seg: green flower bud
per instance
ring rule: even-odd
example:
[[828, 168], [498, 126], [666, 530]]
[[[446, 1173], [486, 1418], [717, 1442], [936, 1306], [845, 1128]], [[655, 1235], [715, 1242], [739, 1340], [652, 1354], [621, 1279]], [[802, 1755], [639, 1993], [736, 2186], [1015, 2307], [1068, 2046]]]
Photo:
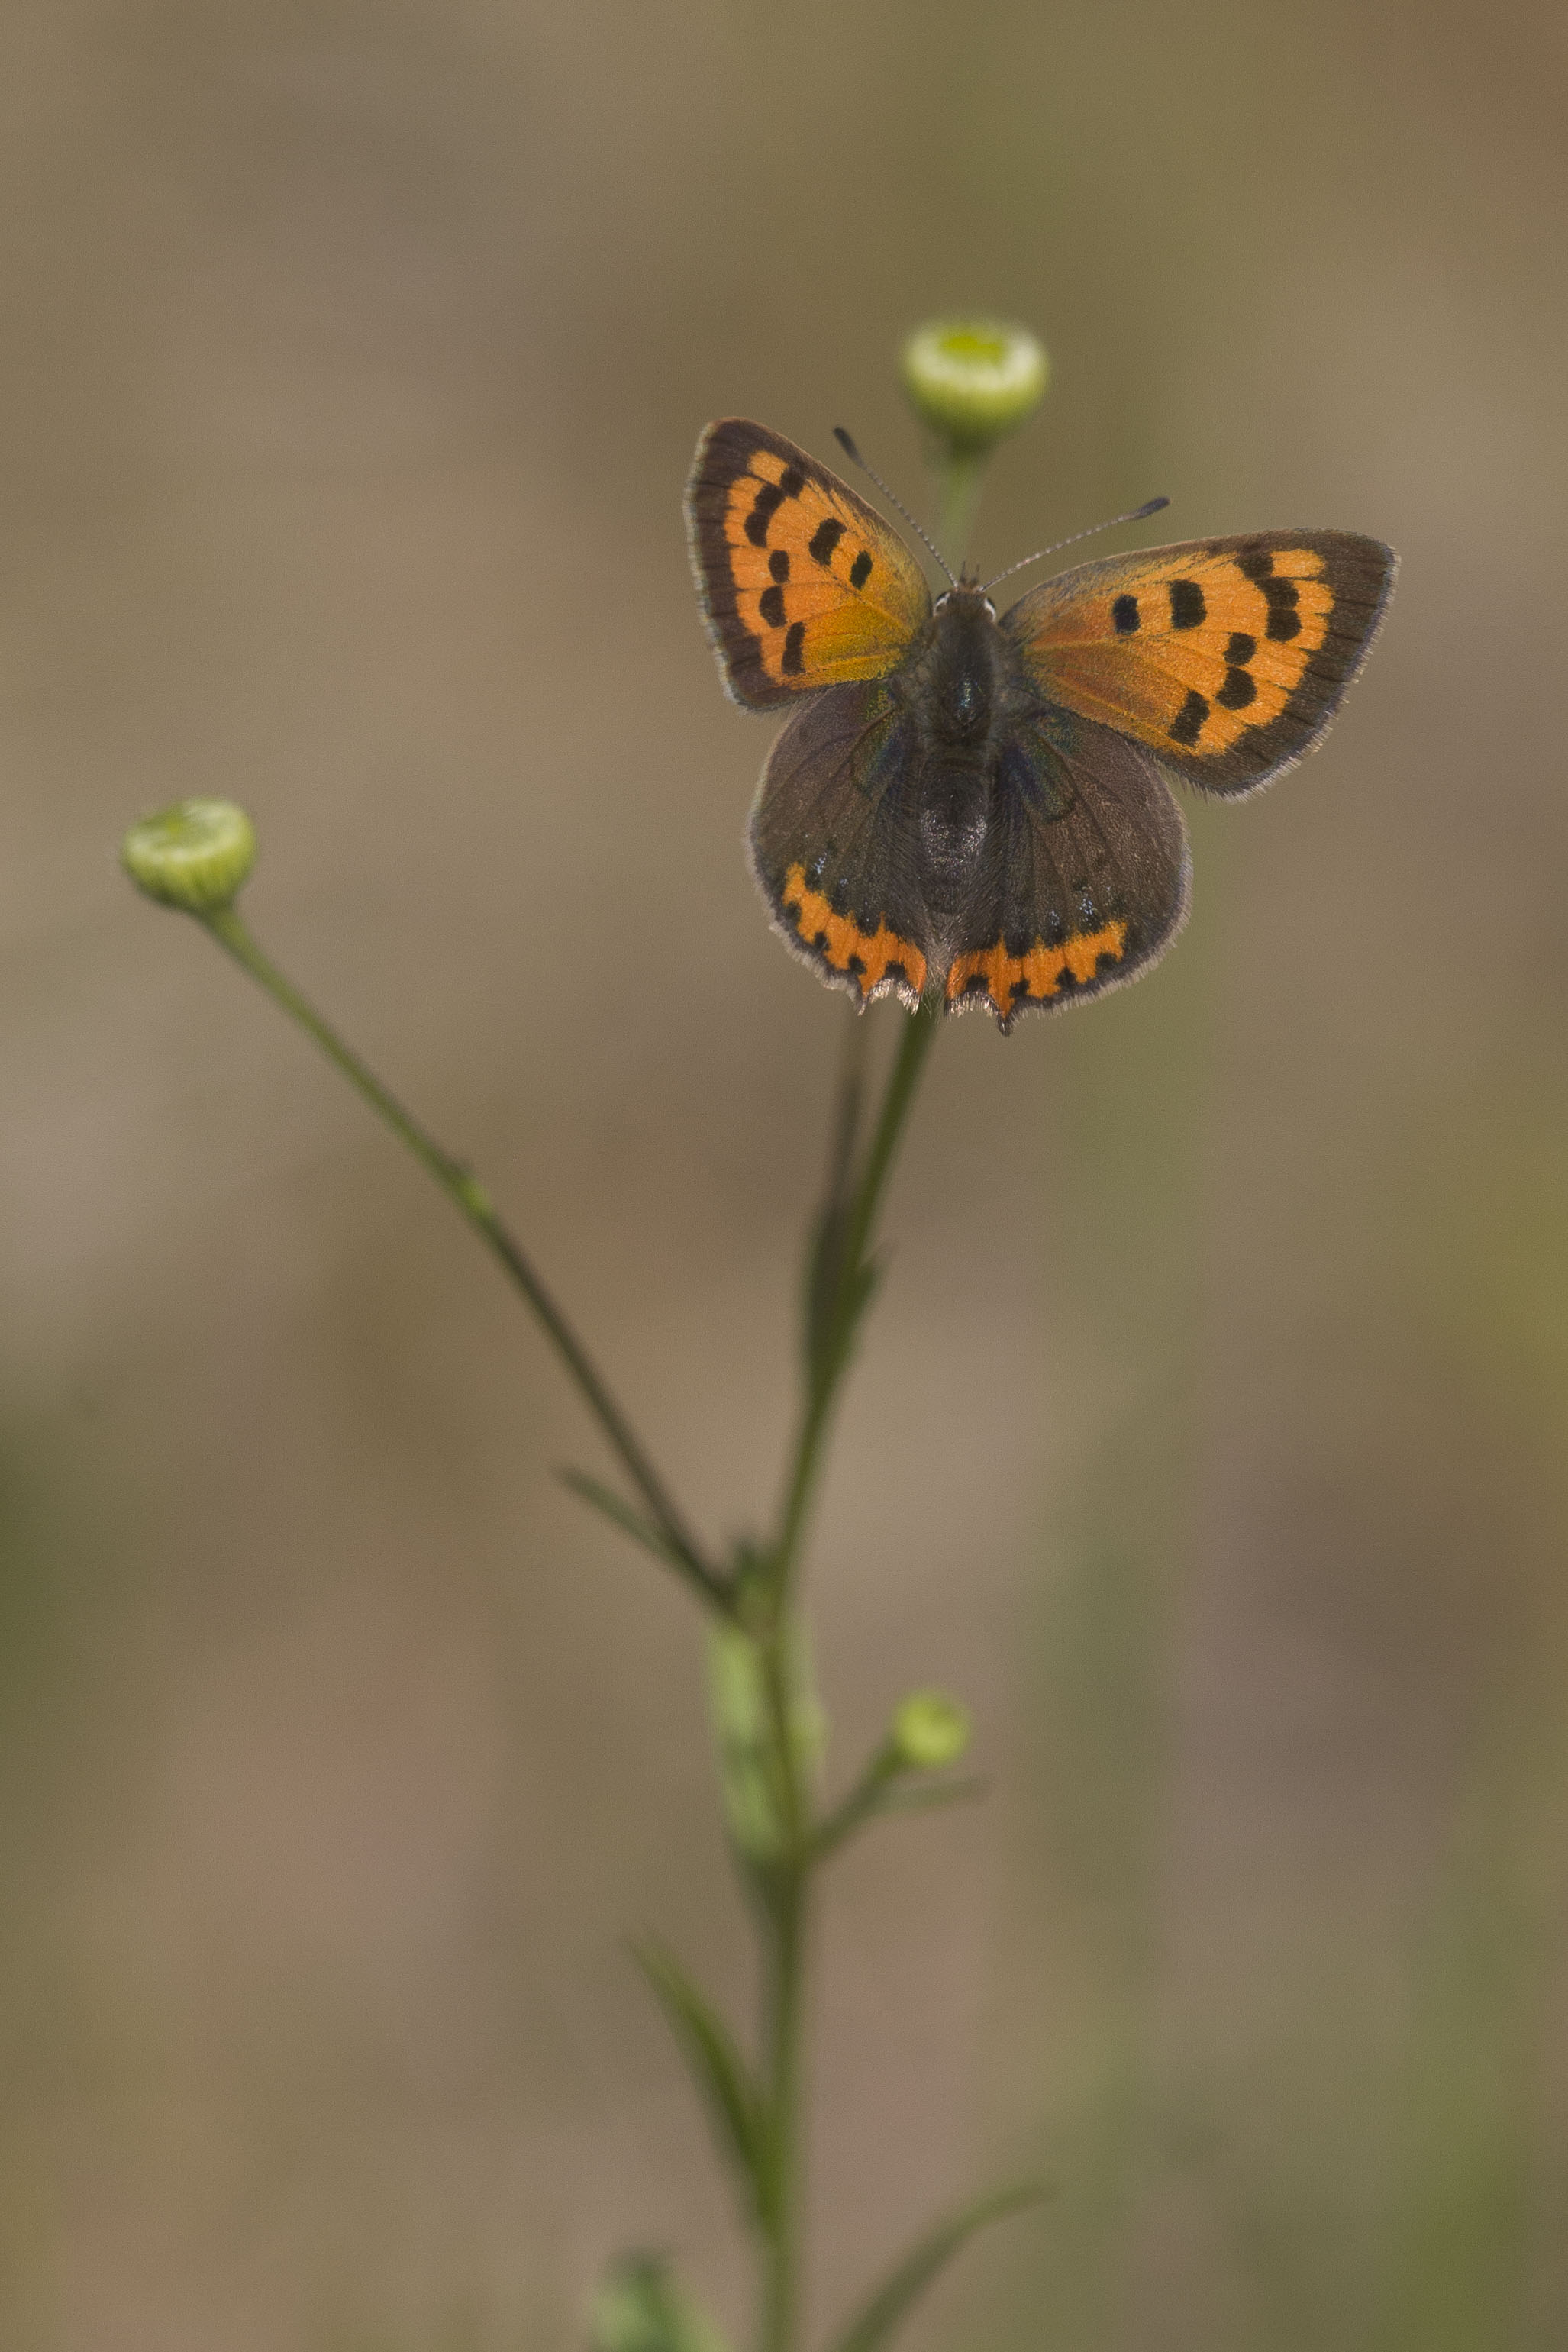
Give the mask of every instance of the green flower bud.
[[124, 836], [120, 856], [125, 870], [142, 891], [156, 901], [200, 916], [222, 912], [229, 907], [252, 869], [257, 845], [253, 824], [241, 807], [225, 801], [189, 799], [134, 824]]
[[1019, 426], [1034, 410], [1046, 391], [1048, 376], [1047, 354], [1035, 336], [1022, 327], [1004, 321], [978, 319], [933, 321], [915, 331], [904, 346], [900, 365], [904, 389], [920, 418], [955, 449], [980, 451]]
[[893, 1715], [888, 1737], [888, 1754], [897, 1769], [916, 1771], [936, 1770], [956, 1762], [968, 1748], [972, 1725], [968, 1712], [958, 1701], [940, 1690], [929, 1689], [910, 1693], [900, 1702]]
[[666, 2257], [655, 2254], [631, 2254], [615, 2263], [595, 2295], [590, 2316], [590, 2352], [725, 2352], [717, 2330], [675, 2281]]

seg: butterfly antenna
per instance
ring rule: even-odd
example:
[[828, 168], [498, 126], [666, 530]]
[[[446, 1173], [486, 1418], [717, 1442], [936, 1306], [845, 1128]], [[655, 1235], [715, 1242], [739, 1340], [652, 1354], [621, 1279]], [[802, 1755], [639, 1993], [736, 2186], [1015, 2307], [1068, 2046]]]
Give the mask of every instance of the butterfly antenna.
[[952, 585], [959, 584], [948, 563], [928, 533], [910, 510], [866, 461], [849, 434], [840, 425], [834, 428], [836, 438], [849, 458], [868, 475], [888, 501], [920, 537]]
[[1010, 566], [985, 584], [985, 593], [1016, 572], [1071, 544], [1104, 530], [1144, 520], [1170, 505], [1169, 498], [1160, 496], [1148, 500], [1137, 509], [1080, 531], [1040, 550]]

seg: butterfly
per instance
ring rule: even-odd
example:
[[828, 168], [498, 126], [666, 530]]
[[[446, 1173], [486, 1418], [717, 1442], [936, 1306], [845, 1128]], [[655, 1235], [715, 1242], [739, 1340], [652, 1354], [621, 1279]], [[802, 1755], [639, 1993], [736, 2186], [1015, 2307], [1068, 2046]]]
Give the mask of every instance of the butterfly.
[[1173, 781], [1226, 799], [1247, 795], [1292, 765], [1319, 741], [1368, 651], [1392, 584], [1396, 558], [1381, 541], [1342, 530], [1279, 530], [1186, 542], [1073, 567], [1030, 591], [999, 617], [984, 587], [966, 574], [932, 600], [923, 571], [897, 532], [850, 487], [783, 436], [747, 419], [724, 418], [701, 435], [687, 491], [688, 529], [700, 597], [727, 690], [747, 709], [792, 711], [766, 761], [749, 825], [752, 866], [781, 935], [829, 983], [867, 1003], [894, 992], [912, 1010], [937, 992], [949, 1011], [985, 1008], [1006, 1032], [1022, 1011], [1056, 1009], [1128, 982], [1156, 961], [1185, 919], [1191, 856]]

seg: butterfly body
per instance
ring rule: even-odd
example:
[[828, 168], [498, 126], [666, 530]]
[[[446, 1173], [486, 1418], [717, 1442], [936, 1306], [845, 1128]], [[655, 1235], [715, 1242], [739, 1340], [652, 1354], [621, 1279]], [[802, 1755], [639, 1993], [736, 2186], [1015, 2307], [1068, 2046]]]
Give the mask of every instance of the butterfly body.
[[887, 679], [886, 693], [897, 715], [898, 776], [889, 787], [906, 845], [907, 883], [925, 919], [915, 926], [937, 955], [962, 924], [992, 833], [1008, 824], [1010, 798], [1020, 793], [1047, 817], [1063, 814], [1062, 793], [1017, 751], [1020, 722], [1048, 723], [1047, 707], [982, 591], [965, 583], [942, 597], [905, 661]]
[[989, 826], [997, 786], [998, 730], [1005, 725], [1009, 689], [1015, 688], [992, 609], [976, 591], [964, 587], [942, 598], [908, 660], [889, 680], [888, 694], [900, 709], [908, 751], [908, 788], [919, 887], [932, 924], [955, 918]]
[[1171, 779], [1233, 797], [1272, 779], [1317, 740], [1365, 652], [1393, 577], [1394, 557], [1376, 541], [1344, 532], [1268, 533], [1188, 544], [1074, 568], [1027, 594], [999, 618], [983, 588], [964, 580], [935, 601], [904, 543], [847, 485], [768, 428], [730, 418], [703, 435], [687, 497], [695, 569], [727, 687], [746, 708], [794, 708], [766, 762], [751, 824], [752, 864], [781, 932], [825, 979], [867, 1002], [893, 992], [912, 1006], [939, 989], [950, 1011], [979, 1003], [1006, 1029], [1022, 1009], [1051, 1009], [1127, 980], [1153, 962], [1178, 929], [1187, 907], [1190, 858]]

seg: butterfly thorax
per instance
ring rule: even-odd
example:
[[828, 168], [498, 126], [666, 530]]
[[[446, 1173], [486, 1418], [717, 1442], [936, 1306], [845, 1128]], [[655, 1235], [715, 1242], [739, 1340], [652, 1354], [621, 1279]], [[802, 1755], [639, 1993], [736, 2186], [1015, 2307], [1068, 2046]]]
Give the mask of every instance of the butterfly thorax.
[[906, 674], [916, 693], [933, 749], [941, 748], [963, 760], [983, 756], [989, 744], [994, 713], [1006, 679], [1008, 650], [996, 625], [994, 608], [977, 589], [961, 585], [940, 598], [921, 640], [913, 650]]

